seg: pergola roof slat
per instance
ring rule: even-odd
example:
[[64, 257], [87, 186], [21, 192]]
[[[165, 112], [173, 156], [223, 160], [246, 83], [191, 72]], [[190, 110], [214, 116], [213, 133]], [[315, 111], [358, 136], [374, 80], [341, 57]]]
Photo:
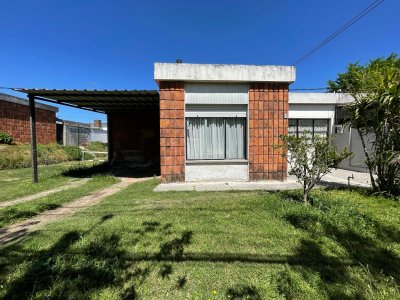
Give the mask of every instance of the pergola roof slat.
[[126, 110], [149, 108], [159, 108], [159, 93], [155, 90], [75, 90], [23, 89], [13, 89], [35, 97], [40, 100], [47, 101], [84, 109], [105, 113], [108, 111], [115, 111], [116, 109], [121, 111]]

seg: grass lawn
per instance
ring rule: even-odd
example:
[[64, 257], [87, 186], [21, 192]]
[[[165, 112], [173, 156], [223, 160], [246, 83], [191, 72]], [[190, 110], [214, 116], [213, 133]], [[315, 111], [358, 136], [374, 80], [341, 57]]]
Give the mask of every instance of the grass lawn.
[[98, 205], [51, 225], [15, 244], [0, 251], [0, 298], [137, 299], [349, 299], [400, 299], [400, 265], [400, 208], [398, 202], [380, 197], [372, 197], [356, 191], [324, 190], [313, 192], [315, 206], [305, 207], [293, 200], [298, 198], [299, 192], [276, 193], [256, 192], [180, 192], [158, 193], [151, 192], [158, 182], [152, 180], [136, 184], [104, 200]]
[[27, 168], [6, 170], [0, 170], [0, 202], [13, 199], [20, 197], [37, 193], [61, 186], [72, 180], [77, 179], [70, 176], [65, 176], [63, 173], [72, 167], [91, 164], [90, 163], [72, 162], [54, 165], [39, 166], [39, 183], [32, 185], [32, 172], [31, 168]]
[[27, 219], [47, 210], [55, 209], [66, 203], [90, 194], [118, 182], [118, 179], [111, 176], [95, 176], [87, 182], [82, 185], [81, 186], [69, 189], [68, 192], [62, 191], [40, 198], [30, 201], [4, 208], [0, 208], [0, 227], [4, 227], [22, 220]]

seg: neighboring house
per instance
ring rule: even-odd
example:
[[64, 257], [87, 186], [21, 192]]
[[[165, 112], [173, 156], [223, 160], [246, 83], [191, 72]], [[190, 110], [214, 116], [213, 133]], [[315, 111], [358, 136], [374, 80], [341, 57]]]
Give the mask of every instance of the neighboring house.
[[91, 142], [99, 142], [106, 143], [108, 142], [107, 123], [102, 123], [101, 120], [94, 120], [94, 122], [90, 123], [91, 131], [91, 137], [90, 135]]
[[[339, 150], [346, 147], [355, 155], [351, 158], [347, 159], [340, 164], [340, 168], [357, 171], [364, 172], [368, 171], [366, 164], [364, 162], [365, 157], [361, 141], [356, 129], [343, 128], [343, 106], [355, 100], [350, 95], [338, 93], [299, 93], [289, 92], [289, 134], [293, 134], [298, 135], [305, 131], [315, 134], [331, 135], [333, 142]], [[372, 138], [367, 138], [366, 143], [367, 149], [370, 151], [372, 144]]]
[[91, 131], [90, 124], [59, 119], [57, 119], [57, 143], [66, 146], [78, 146], [87, 145], [91, 140]]
[[[24, 99], [6, 94], [0, 92], [0, 131], [8, 133], [12, 135], [14, 139], [14, 142], [21, 143], [30, 143], [31, 140], [30, 135], [30, 126], [28, 101]], [[58, 112], [58, 108], [53, 106], [37, 103], [36, 106], [36, 128], [37, 142], [41, 144], [56, 143], [56, 113]]]

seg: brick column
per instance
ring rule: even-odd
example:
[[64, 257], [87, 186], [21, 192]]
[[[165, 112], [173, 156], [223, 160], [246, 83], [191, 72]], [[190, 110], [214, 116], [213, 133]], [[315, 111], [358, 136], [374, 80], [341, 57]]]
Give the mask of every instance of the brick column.
[[177, 182], [185, 180], [185, 149], [184, 132], [185, 128], [184, 109], [184, 83], [176, 81], [161, 81], [159, 85], [160, 87], [160, 153], [161, 175], [161, 182]]
[[287, 117], [288, 109], [288, 83], [251, 83], [249, 90], [249, 180], [284, 180], [287, 176], [287, 159], [282, 157], [282, 152], [273, 146], [281, 144], [280, 135], [286, 135], [288, 131], [288, 121]]

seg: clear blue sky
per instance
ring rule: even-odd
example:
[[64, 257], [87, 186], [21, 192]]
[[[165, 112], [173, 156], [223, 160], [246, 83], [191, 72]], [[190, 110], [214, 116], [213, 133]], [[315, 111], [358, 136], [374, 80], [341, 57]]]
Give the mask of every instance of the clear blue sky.
[[[0, 12], [0, 86], [71, 89], [157, 89], [153, 76], [153, 62], [174, 62], [177, 57], [188, 63], [203, 63], [275, 65], [289, 65], [370, 4], [372, 0], [299, 1], [291, 0], [271, 1], [236, 0], [214, 1], [134, 0], [127, 1], [79, 0], [15, 0], [2, 2]], [[400, 51], [399, 0], [386, 0], [377, 8], [315, 54], [297, 66], [297, 80], [290, 88], [325, 87], [327, 79], [335, 79], [337, 73], [344, 71], [347, 63], [358, 61], [365, 62], [369, 59]], [[104, 121], [106, 116], [69, 108], [62, 107], [59, 114], [61, 118], [87, 122], [100, 116]]]

